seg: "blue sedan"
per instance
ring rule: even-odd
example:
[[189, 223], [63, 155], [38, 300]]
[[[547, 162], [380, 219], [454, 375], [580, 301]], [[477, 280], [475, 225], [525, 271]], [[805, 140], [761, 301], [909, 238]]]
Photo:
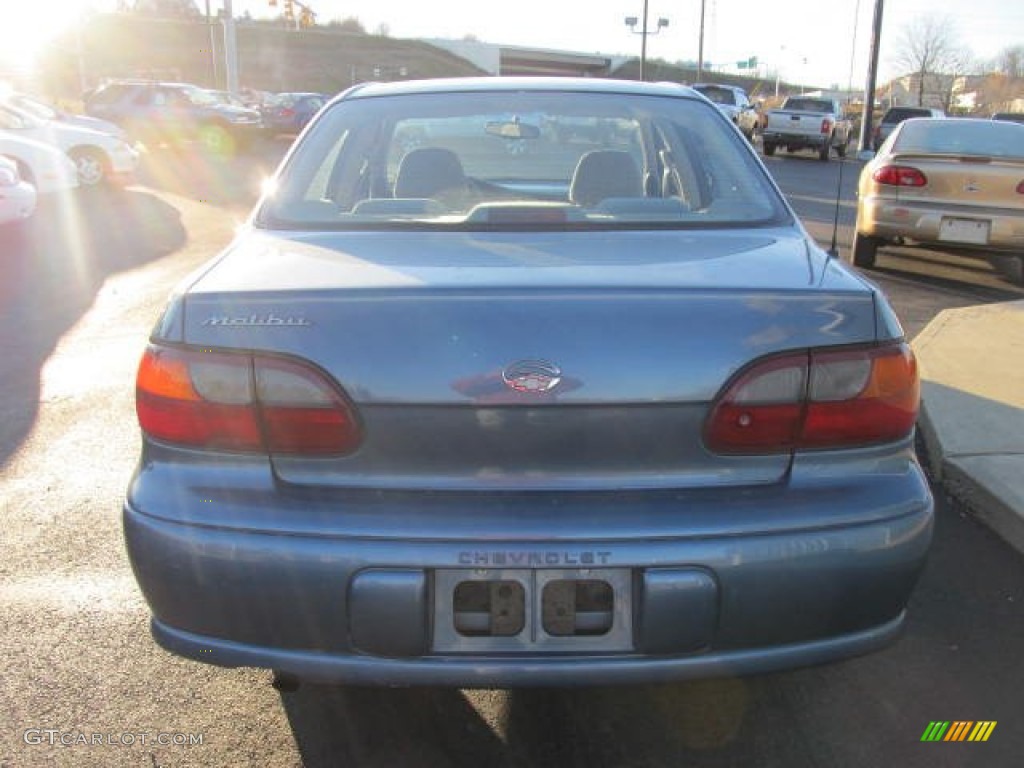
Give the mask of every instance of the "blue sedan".
[[320, 93], [281, 93], [271, 98], [260, 109], [266, 131], [271, 135], [290, 134], [298, 134], [327, 102], [330, 98]]
[[487, 687], [635, 683], [762, 672], [841, 659], [879, 649], [897, 639], [932, 537], [933, 501], [913, 448], [920, 387], [915, 360], [893, 311], [875, 286], [814, 244], [748, 144], [713, 104], [684, 86], [589, 79], [488, 78], [358, 85], [327, 104], [304, 132], [236, 240], [180, 288], [157, 323], [136, 375], [142, 454], [122, 511], [127, 548], [161, 646], [198, 662], [274, 669], [282, 678], [358, 684]]

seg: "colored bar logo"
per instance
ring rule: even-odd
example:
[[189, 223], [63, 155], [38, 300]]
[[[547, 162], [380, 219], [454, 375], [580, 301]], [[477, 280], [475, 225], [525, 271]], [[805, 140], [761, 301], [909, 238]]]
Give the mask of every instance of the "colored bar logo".
[[981, 742], [988, 741], [998, 721], [931, 721], [921, 737], [921, 742], [935, 742], [939, 741], [954, 742], [968, 741], [973, 742]]

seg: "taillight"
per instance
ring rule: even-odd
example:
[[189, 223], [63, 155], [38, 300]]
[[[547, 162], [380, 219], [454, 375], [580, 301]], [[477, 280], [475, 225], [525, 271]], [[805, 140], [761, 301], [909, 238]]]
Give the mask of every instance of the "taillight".
[[141, 428], [149, 436], [162, 441], [198, 448], [247, 452], [328, 455], [348, 453], [357, 448], [362, 436], [354, 411], [340, 391], [322, 372], [307, 364], [285, 358], [151, 345], [147, 347], [137, 373], [136, 408]]
[[728, 454], [762, 454], [855, 447], [896, 441], [909, 436], [916, 420], [919, 401], [919, 381], [915, 358], [908, 345], [902, 343], [880, 347], [858, 348], [834, 351], [814, 350], [766, 359], [743, 371], [716, 399], [705, 427], [705, 443], [712, 452]]
[[1020, 194], [1024, 194], [1024, 180], [1023, 180], [1017, 185], [1016, 190], [1016, 192]]
[[834, 123], [830, 118], [826, 118], [822, 120], [820, 131], [821, 134], [830, 134], [832, 131]]
[[927, 177], [919, 170], [910, 166], [886, 165], [875, 170], [872, 175], [872, 179], [879, 184], [892, 186], [913, 187], [924, 187], [927, 183]]

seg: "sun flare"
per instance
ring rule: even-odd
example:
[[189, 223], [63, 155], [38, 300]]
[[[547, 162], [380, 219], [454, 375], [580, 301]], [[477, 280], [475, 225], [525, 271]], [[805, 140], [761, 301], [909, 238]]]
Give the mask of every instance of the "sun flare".
[[[55, 36], [81, 22], [84, 14], [90, 9], [102, 10], [105, 4], [88, 0], [37, 0], [28, 2], [6, 3], [0, 14], [0, 64], [15, 70], [31, 69], [43, 48]], [[4, 67], [0, 66], [0, 77]]]

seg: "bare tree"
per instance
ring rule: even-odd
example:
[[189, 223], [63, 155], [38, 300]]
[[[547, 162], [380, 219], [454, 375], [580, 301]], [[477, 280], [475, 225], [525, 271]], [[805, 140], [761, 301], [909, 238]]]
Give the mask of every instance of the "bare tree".
[[[918, 18], [903, 29], [898, 49], [893, 58], [894, 63], [907, 73], [913, 75], [916, 81], [918, 105], [923, 106], [926, 89], [936, 77], [957, 69], [956, 63], [964, 57], [963, 49], [957, 41], [954, 24], [949, 16], [927, 15]], [[947, 89], [939, 84], [939, 94], [943, 101]]]
[[984, 68], [968, 48], [957, 48], [950, 54], [942, 77], [938, 78], [942, 96], [942, 108], [949, 114], [957, 113], [965, 109], [970, 109], [970, 105], [963, 105], [956, 103], [957, 93], [973, 90], [970, 86], [964, 87], [965, 83], [969, 83], [969, 76], [976, 76], [981, 74]]
[[366, 30], [363, 24], [357, 17], [349, 16], [342, 20], [333, 19], [325, 26], [347, 32], [366, 35]]
[[1004, 49], [997, 57], [994, 64], [994, 69], [998, 72], [1012, 79], [1017, 79], [1024, 78], [1024, 45], [1016, 45]]

